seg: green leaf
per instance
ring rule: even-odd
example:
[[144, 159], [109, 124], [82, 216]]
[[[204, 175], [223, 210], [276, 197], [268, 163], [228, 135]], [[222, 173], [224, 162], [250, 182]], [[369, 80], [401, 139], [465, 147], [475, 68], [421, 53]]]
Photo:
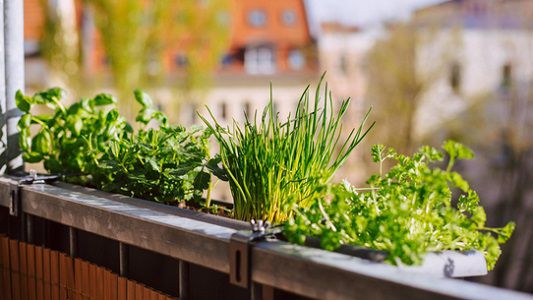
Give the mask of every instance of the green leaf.
[[19, 145], [21, 149], [23, 152], [27, 152], [31, 151], [31, 147], [32, 139], [29, 128], [21, 128], [19, 134]]
[[51, 135], [49, 131], [47, 130], [42, 130], [33, 138], [32, 143], [32, 150], [33, 152], [41, 154], [42, 156], [47, 155], [50, 153], [51, 149]]
[[227, 181], [229, 180], [227, 172], [222, 168], [218, 165], [221, 161], [221, 157], [217, 155], [217, 156], [209, 160], [206, 165], [207, 168], [212, 174], [218, 178], [223, 181]]
[[450, 175], [450, 179], [454, 185], [455, 186], [462, 190], [463, 192], [467, 192], [469, 193], [473, 191], [469, 191], [469, 185], [467, 181], [463, 179], [463, 177], [459, 174], [456, 172], [451, 172]]
[[471, 218], [474, 223], [480, 228], [481, 228], [485, 225], [486, 221], [486, 214], [484, 208], [480, 206], [477, 206], [474, 211]]
[[134, 92], [135, 99], [138, 103], [142, 105], [143, 108], [149, 108], [153, 106], [153, 102], [149, 95], [141, 90], [137, 89]]
[[96, 96], [91, 100], [90, 99], [90, 104], [93, 106], [103, 106], [107, 105], [116, 104], [117, 102], [116, 98], [110, 94], [105, 93], [101, 93]]
[[378, 162], [382, 161], [382, 155], [385, 148], [385, 146], [381, 144], [375, 144], [377, 145], [373, 145], [371, 149], [371, 155], [372, 159], [374, 162]]
[[17, 106], [22, 112], [29, 113], [31, 106], [30, 102], [27, 96], [24, 95], [21, 90], [17, 90], [15, 97], [15, 101]]
[[147, 124], [152, 120], [152, 117], [155, 111], [153, 109], [149, 108], [143, 108], [138, 114], [136, 118], [136, 121], [146, 125]]
[[505, 243], [511, 236], [515, 229], [516, 225], [514, 222], [509, 222], [504, 227], [500, 229], [498, 237], [498, 243]]
[[58, 87], [54, 87], [47, 90], [46, 92], [48, 95], [48, 97], [53, 98], [61, 99], [64, 97], [65, 91], [62, 89]]
[[474, 154], [472, 150], [469, 148], [461, 144], [454, 141], [448, 140], [444, 142], [443, 148], [450, 156], [451, 157], [459, 159], [470, 159], [474, 158]]
[[30, 114], [26, 114], [22, 115], [17, 125], [19, 130], [20, 131], [24, 130], [28, 128], [29, 129], [31, 125], [32, 117], [32, 115]]
[[22, 154], [23, 160], [28, 163], [36, 163], [40, 162], [43, 158], [41, 154], [40, 153], [30, 152], [26, 152]]
[[205, 172], [199, 172], [196, 176], [194, 180], [194, 188], [196, 189], [203, 190], [208, 188], [211, 178], [210, 174]]
[[479, 202], [479, 197], [475, 191], [471, 190], [469, 190], [467, 195], [461, 195], [458, 200], [458, 207], [460, 211], [467, 212], [473, 214], [478, 206]]
[[54, 158], [51, 158], [44, 161], [44, 167], [52, 173], [59, 173], [64, 172], [64, 169], [58, 160]]

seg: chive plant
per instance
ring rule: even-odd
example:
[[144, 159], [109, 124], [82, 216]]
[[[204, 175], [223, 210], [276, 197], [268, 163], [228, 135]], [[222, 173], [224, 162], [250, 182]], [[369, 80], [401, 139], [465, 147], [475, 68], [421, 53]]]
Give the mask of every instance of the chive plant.
[[243, 125], [233, 121], [231, 126], [222, 127], [208, 108], [211, 121], [200, 115], [200, 117], [213, 132], [220, 145], [220, 158], [228, 179], [234, 203], [233, 217], [242, 220], [260, 219], [276, 223], [282, 223], [291, 217], [294, 207], [308, 207], [318, 197], [322, 197], [324, 192], [319, 187], [327, 183], [341, 166], [348, 156], [367, 134], [374, 124], [364, 129], [370, 110], [365, 115], [358, 129], [353, 129], [345, 139], [342, 135], [342, 120], [347, 111], [350, 99], [342, 101], [338, 110], [334, 111], [332, 95], [326, 84], [322, 90], [323, 76], [319, 82], [313, 99], [308, 85], [300, 98], [295, 113], [282, 120], [273, 108], [272, 87], [270, 89], [270, 99], [259, 120], [257, 110], [253, 117], [246, 116]]

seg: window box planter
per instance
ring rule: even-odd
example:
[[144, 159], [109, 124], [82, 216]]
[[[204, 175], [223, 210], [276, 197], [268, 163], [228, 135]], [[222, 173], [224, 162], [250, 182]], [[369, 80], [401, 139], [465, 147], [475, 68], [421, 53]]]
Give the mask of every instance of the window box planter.
[[[396, 267], [340, 253], [329, 252], [315, 248], [299, 246], [277, 240], [257, 243], [251, 248], [250, 276], [255, 286], [271, 287], [307, 297], [325, 299], [350, 299], [356, 296], [365, 297], [398, 297], [423, 298], [430, 296], [440, 298], [457, 298], [518, 299], [522, 294], [467, 282], [450, 280], [444, 276], [460, 277], [485, 274], [486, 270], [482, 256], [478, 254], [467, 255], [454, 253], [428, 254], [425, 264], [418, 267]], [[246, 223], [225, 218], [163, 205], [120, 195], [116, 195], [68, 184], [59, 183], [54, 185], [40, 184], [20, 187], [20, 214], [35, 216], [63, 224], [70, 227], [99, 235], [125, 244], [132, 245], [223, 273], [228, 274], [231, 269], [228, 254], [231, 235], [239, 230], [248, 227]], [[0, 206], [9, 207], [14, 180], [2, 176], [0, 180]], [[438, 275], [427, 277], [428, 273]]]

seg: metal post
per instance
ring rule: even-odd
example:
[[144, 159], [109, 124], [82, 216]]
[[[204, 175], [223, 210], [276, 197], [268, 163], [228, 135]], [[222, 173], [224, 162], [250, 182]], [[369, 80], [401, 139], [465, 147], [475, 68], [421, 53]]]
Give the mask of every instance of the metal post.
[[26, 214], [26, 239], [28, 243], [34, 243], [33, 222], [33, 216], [28, 214]]
[[125, 243], [119, 242], [119, 275], [125, 278], [128, 274], [128, 259], [129, 261], [128, 254], [128, 247]]
[[69, 239], [69, 255], [73, 258], [75, 258], [77, 255], [77, 234], [76, 229], [70, 226], [68, 227]]
[[270, 286], [264, 285], [257, 283], [253, 282], [250, 289], [251, 299], [252, 300], [273, 300], [274, 298], [274, 288]]
[[5, 90], [7, 125], [7, 138], [8, 142], [7, 153], [7, 173], [13, 173], [23, 171], [23, 164], [18, 142], [18, 135], [17, 124], [22, 112], [16, 108], [15, 95], [17, 90], [24, 90], [24, 19], [23, 9], [24, 1], [18, 0], [5, 0], [3, 13], [4, 21], [4, 40], [5, 50], [4, 54], [5, 64]]
[[184, 300], [188, 299], [189, 295], [188, 291], [189, 285], [189, 263], [185, 261], [179, 259], [178, 264], [179, 288], [178, 295], [180, 300]]

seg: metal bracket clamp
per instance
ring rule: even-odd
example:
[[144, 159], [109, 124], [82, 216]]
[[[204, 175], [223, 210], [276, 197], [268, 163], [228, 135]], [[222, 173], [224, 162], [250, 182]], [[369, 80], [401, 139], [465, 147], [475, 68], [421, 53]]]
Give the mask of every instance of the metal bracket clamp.
[[14, 183], [10, 184], [10, 195], [9, 210], [9, 214], [12, 216], [18, 217], [19, 213], [20, 203], [20, 198], [19, 196], [20, 186], [18, 182], [16, 184]]
[[254, 242], [275, 239], [276, 235], [281, 232], [281, 228], [277, 227], [271, 227], [269, 222], [258, 221], [252, 220], [251, 222], [252, 230], [245, 230], [237, 232], [231, 235], [229, 246], [229, 258], [230, 270], [229, 275], [230, 283], [245, 288], [249, 288], [251, 280], [251, 249]]
[[20, 203], [20, 191], [21, 185], [27, 184], [42, 183], [49, 183], [56, 180], [61, 177], [58, 175], [39, 175], [33, 170], [31, 170], [29, 175], [19, 178], [16, 183], [10, 184], [10, 195], [9, 214], [12, 216], [18, 217], [20, 209], [21, 204]]

